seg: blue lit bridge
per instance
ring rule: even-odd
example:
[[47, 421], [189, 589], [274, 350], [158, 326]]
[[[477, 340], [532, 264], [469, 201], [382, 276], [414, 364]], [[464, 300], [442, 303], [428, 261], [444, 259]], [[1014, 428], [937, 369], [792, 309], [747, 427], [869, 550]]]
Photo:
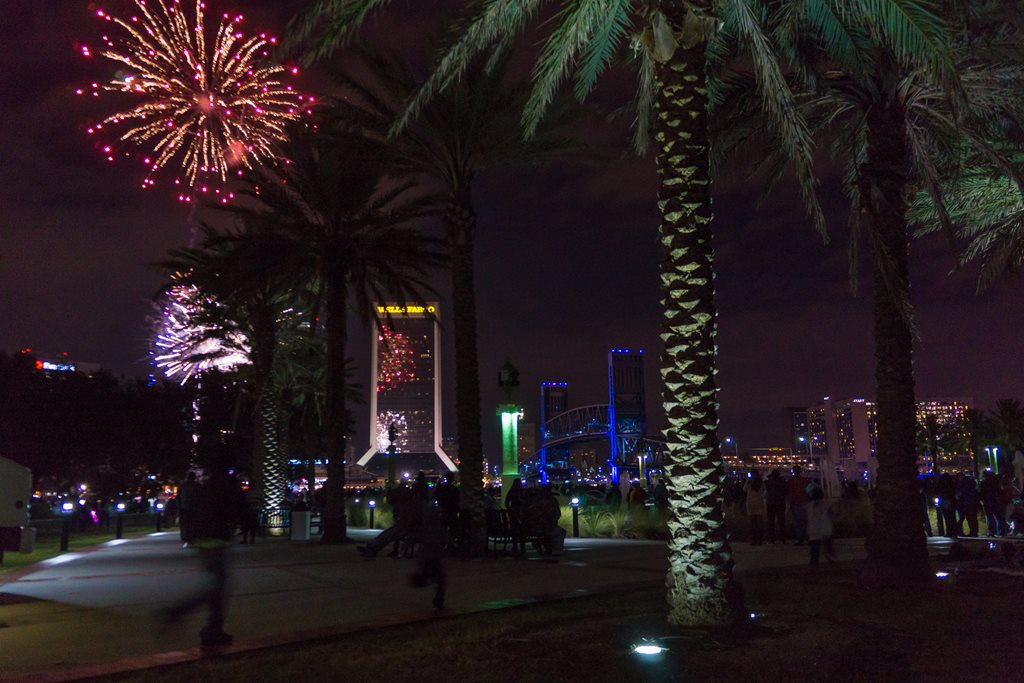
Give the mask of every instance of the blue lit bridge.
[[545, 479], [551, 470], [575, 470], [569, 454], [573, 446], [590, 442], [607, 443], [607, 463], [613, 479], [617, 480], [619, 471], [641, 474], [661, 467], [665, 452], [665, 441], [646, 435], [646, 413], [644, 395], [643, 350], [612, 349], [608, 355], [609, 403], [568, 408], [568, 382], [543, 382], [541, 386], [541, 447], [525, 464], [528, 471], [532, 470]]

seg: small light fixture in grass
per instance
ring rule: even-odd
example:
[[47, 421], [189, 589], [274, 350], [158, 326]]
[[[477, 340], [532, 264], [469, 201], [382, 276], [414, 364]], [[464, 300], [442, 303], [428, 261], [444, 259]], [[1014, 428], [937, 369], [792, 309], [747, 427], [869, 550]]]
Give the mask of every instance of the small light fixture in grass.
[[669, 649], [658, 642], [659, 641], [648, 639], [643, 639], [638, 643], [631, 645], [631, 653], [644, 657], [656, 657]]
[[936, 578], [941, 579], [945, 579], [949, 577], [951, 573], [944, 571], [939, 571], [935, 573]]

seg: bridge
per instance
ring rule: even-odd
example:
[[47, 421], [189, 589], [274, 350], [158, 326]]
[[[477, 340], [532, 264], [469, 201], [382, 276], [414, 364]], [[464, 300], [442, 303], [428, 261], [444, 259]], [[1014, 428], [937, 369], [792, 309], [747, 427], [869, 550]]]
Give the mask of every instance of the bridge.
[[609, 455], [607, 463], [615, 481], [620, 470], [635, 471], [642, 474], [662, 466], [666, 450], [665, 443], [662, 439], [645, 435], [646, 421], [643, 370], [643, 350], [613, 349], [608, 353], [609, 403], [568, 408], [568, 382], [543, 382], [541, 386], [541, 448], [526, 461], [527, 469], [535, 469], [543, 480], [555, 464], [569, 469], [569, 451], [572, 446], [588, 442], [607, 442]]

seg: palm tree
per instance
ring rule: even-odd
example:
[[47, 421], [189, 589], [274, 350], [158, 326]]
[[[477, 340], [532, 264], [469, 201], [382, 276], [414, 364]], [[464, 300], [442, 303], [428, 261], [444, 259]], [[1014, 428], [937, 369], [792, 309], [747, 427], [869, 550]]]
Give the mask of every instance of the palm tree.
[[292, 312], [298, 286], [286, 261], [280, 259], [282, 240], [264, 225], [251, 223], [240, 229], [220, 231], [205, 225], [201, 227], [199, 246], [171, 250], [170, 257], [159, 265], [173, 275], [173, 286], [190, 286], [196, 288], [208, 305], [194, 313], [201, 318], [192, 322], [206, 326], [208, 335], [215, 336], [225, 344], [240, 347], [248, 358], [248, 372], [240, 372], [253, 386], [255, 395], [253, 468], [263, 509], [281, 507], [286, 492], [286, 465], [278, 430], [281, 413], [281, 388], [275, 376], [281, 331], [297, 325], [298, 319]]
[[[443, 188], [446, 199], [442, 216], [450, 261], [456, 380], [455, 404], [459, 450], [460, 501], [472, 552], [479, 553], [487, 548], [484, 521], [483, 469], [474, 256], [477, 214], [473, 197], [473, 183], [481, 172], [496, 166], [537, 165], [579, 154], [578, 148], [568, 140], [568, 128], [577, 121], [572, 108], [560, 105], [534, 137], [524, 141], [518, 119], [529, 90], [521, 85], [505, 86], [507, 58], [501, 55], [485, 63], [479, 59], [460, 83], [431, 100], [401, 134], [388, 141], [389, 167], [405, 173], [429, 177]], [[423, 81], [396, 58], [383, 59], [364, 50], [358, 53], [359, 61], [335, 76], [345, 95], [336, 100], [335, 108], [342, 122], [359, 127], [362, 133], [383, 139]]]
[[953, 228], [965, 244], [960, 256], [961, 264], [979, 262], [978, 292], [1018, 270], [1024, 263], [1024, 133], [1024, 25], [1020, 12], [1006, 12], [1006, 3], [990, 0], [971, 4], [972, 14], [968, 16], [970, 30], [965, 37], [969, 42], [969, 53], [984, 57], [983, 69], [973, 64], [966, 75], [973, 80], [983, 79], [988, 85], [983, 92], [972, 94], [983, 96], [985, 105], [996, 114], [987, 118], [978, 136], [953, 150], [954, 158], [944, 165], [941, 187], [945, 204], [938, 207], [925, 192], [919, 192], [910, 209], [910, 218], [920, 226], [919, 235]]
[[[857, 245], [863, 231], [868, 234], [872, 257], [879, 477], [875, 506], [875, 524], [867, 546], [872, 563], [865, 577], [881, 581], [926, 580], [931, 576], [920, 513], [915, 442], [916, 428], [912, 353], [915, 331], [910, 303], [908, 194], [919, 187], [935, 208], [948, 235], [953, 235], [945, 209], [939, 168], [955, 162], [957, 148], [965, 140], [974, 141], [999, 113], [996, 102], [1000, 76], [963, 43], [964, 18], [955, 2], [792, 2], [782, 2], [772, 17], [773, 32], [792, 65], [791, 79], [801, 91], [799, 101], [816, 139], [830, 142], [833, 153], [845, 161], [844, 186], [851, 201], [851, 272], [855, 284]], [[759, 113], [736, 98], [731, 118], [737, 122]], [[722, 152], [749, 139], [744, 132], [731, 131]], [[784, 165], [768, 154], [768, 166], [777, 173]], [[732, 106], [729, 96], [743, 81], [739, 78], [722, 96]]]
[[1024, 408], [1019, 400], [1011, 399], [1002, 399], [997, 401], [995, 409], [989, 413], [987, 422], [990, 436], [997, 442], [1004, 445], [1005, 449], [1000, 470], [1011, 460], [1015, 451], [1024, 447]]
[[[559, 87], [572, 72], [576, 73], [575, 94], [583, 100], [612, 61], [622, 56], [635, 62], [638, 76], [635, 147], [645, 150], [653, 134], [660, 181], [658, 204], [662, 217], [658, 238], [662, 246], [664, 404], [667, 422], [670, 549], [668, 586], [669, 620], [678, 624], [729, 624], [745, 618], [741, 592], [732, 574], [732, 556], [722, 521], [723, 476], [719, 449], [715, 367], [715, 311], [713, 282], [708, 120], [708, 54], [724, 54], [730, 41], [747, 45], [756, 65], [760, 99], [780, 132], [787, 154], [806, 168], [811, 158], [809, 141], [762, 26], [763, 16], [746, 0], [561, 0], [533, 72], [533, 88], [522, 113], [526, 135], [533, 135]], [[463, 28], [395, 125], [399, 131], [412, 123], [432, 98], [457, 83], [478, 57], [489, 50], [503, 51], [537, 15], [542, 0], [498, 0], [487, 3]], [[323, 56], [356, 31], [364, 19], [385, 0], [323, 0], [291, 25], [292, 41], [312, 41], [311, 57]], [[810, 193], [809, 176], [801, 176], [805, 193]]]
[[244, 193], [254, 200], [255, 208], [239, 204], [231, 209], [234, 213], [274, 222], [282, 241], [279, 256], [318, 291], [310, 316], [314, 329], [319, 319], [319, 301], [323, 306], [326, 341], [326, 370], [324, 404], [324, 425], [328, 472], [322, 542], [343, 543], [347, 536], [344, 501], [345, 451], [348, 428], [345, 371], [349, 311], [353, 310], [361, 323], [377, 321], [375, 303], [387, 299], [422, 301], [422, 293], [431, 290], [424, 278], [430, 269], [445, 262], [438, 242], [415, 228], [416, 222], [437, 213], [435, 198], [418, 192], [410, 182], [387, 182], [376, 148], [369, 144], [352, 142], [325, 122], [316, 133], [298, 136], [287, 148], [281, 177], [253, 183]]

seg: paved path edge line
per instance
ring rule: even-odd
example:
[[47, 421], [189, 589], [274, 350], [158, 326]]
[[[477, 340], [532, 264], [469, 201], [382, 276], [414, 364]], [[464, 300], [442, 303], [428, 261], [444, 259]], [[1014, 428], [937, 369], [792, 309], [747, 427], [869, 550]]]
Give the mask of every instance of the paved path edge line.
[[235, 655], [270, 649], [301, 642], [309, 643], [366, 630], [374, 630], [450, 617], [481, 613], [498, 609], [506, 609], [546, 602], [614, 593], [662, 583], [661, 579], [636, 581], [613, 585], [598, 589], [579, 589], [572, 591], [508, 599], [516, 602], [503, 607], [490, 607], [486, 605], [474, 608], [455, 611], [446, 611], [441, 615], [431, 612], [412, 612], [375, 619], [272, 635], [237, 643], [214, 654], [204, 654], [199, 647], [127, 658], [110, 662], [80, 665], [34, 672], [10, 679], [0, 676], [3, 683], [62, 683], [68, 681], [77, 681], [157, 668], [218, 657]]

